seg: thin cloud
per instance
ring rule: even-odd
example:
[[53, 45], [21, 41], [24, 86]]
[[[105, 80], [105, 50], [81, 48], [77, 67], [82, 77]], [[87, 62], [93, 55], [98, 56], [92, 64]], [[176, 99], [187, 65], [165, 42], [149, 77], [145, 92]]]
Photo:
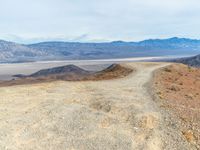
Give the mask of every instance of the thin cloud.
[[200, 33], [199, 29], [200, 23], [200, 0], [129, 0], [83, 0], [33, 0], [35, 1], [29, 0], [0, 0], [0, 18], [1, 22], [0, 27], [0, 38], [5, 38], [5, 40], [12, 40], [24, 42], [31, 41], [50, 39], [56, 39], [84, 41], [96, 41], [126, 40], [130, 41], [137, 40], [141, 40], [147, 38], [162, 38], [175, 36], [195, 38], [199, 38]]

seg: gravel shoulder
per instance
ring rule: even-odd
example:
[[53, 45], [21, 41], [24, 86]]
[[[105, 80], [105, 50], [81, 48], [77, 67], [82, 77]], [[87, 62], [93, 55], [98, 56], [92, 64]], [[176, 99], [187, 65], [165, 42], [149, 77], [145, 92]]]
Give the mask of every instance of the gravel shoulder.
[[8, 87], [0, 87], [0, 149], [25, 150], [30, 150], [35, 149], [39, 150], [47, 149], [58, 150], [67, 149], [72, 150], [76, 149], [91, 150], [119, 150], [130, 149], [147, 150], [178, 149], [182, 150], [192, 149], [179, 131], [177, 126], [170, 120], [168, 114], [161, 110], [153, 99], [148, 88], [154, 71], [169, 64], [163, 63], [128, 63], [123, 65], [133, 68], [137, 70], [128, 76], [123, 78], [104, 81], [94, 81], [74, 82], [60, 81], [30, 85], [24, 85]]

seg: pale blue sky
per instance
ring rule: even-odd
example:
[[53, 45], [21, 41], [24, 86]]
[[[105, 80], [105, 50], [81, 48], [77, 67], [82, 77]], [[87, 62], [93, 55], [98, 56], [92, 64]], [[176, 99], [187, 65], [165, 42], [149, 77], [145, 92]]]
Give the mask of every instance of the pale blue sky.
[[0, 38], [3, 39], [24, 43], [28, 43], [40, 41], [53, 40], [78, 41], [83, 42], [90, 42], [95, 41], [95, 42], [116, 40], [135, 41], [151, 38], [166, 38], [176, 36], [194, 38], [200, 39], [200, 0], [0, 0]]

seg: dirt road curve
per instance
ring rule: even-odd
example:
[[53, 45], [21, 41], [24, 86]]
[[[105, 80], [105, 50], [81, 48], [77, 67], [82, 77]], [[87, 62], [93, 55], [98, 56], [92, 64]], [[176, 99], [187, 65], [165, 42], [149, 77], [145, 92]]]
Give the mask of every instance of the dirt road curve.
[[186, 150], [190, 148], [176, 128], [173, 123], [169, 123], [168, 115], [163, 113], [153, 100], [149, 93], [147, 84], [151, 79], [153, 71], [168, 64], [146, 63], [131, 63], [126, 65], [135, 68], [137, 71], [122, 79], [118, 79], [106, 81], [91, 82], [66, 82], [62, 81], [58, 82], [9, 87], [0, 88], [0, 149], [23, 150], [42, 150], [46, 149], [50, 150], [95, 150], [130, 150], [148, 150], [175, 149]]

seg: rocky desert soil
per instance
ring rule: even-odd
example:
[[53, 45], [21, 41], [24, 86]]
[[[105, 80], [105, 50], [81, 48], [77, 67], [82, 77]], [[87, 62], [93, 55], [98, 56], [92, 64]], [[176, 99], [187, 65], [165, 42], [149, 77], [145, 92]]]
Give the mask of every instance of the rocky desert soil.
[[151, 95], [151, 90], [149, 85], [154, 71], [170, 64], [160, 63], [130, 63], [122, 65], [135, 69], [135, 71], [123, 78], [101, 81], [80, 81], [76, 82], [58, 81], [47, 83], [42, 83], [30, 85], [19, 85], [8, 87], [0, 87], [0, 149], [15, 150], [45, 150], [43, 149], [60, 150], [112, 150], [160, 150], [164, 149], [169, 150], [186, 150], [197, 149], [187, 141], [177, 125], [171, 118], [170, 114], [161, 109]]
[[174, 114], [176, 117], [180, 118], [180, 129], [186, 139], [198, 149], [200, 149], [200, 69], [187, 66], [188, 65], [178, 64], [175, 64], [171, 65], [156, 71], [154, 77], [154, 88], [155, 88], [157, 92], [156, 92], [159, 97], [161, 106], [163, 108]]

